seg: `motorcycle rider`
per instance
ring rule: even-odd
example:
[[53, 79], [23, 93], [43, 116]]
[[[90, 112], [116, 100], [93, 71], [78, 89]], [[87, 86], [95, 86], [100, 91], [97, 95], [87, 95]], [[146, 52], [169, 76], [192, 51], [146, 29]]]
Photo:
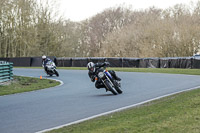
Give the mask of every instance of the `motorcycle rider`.
[[46, 64], [50, 61], [53, 61], [51, 59], [46, 57], [46, 55], [43, 55], [42, 58], [42, 65], [47, 73], [47, 68]]
[[[96, 64], [92, 62], [89, 62], [87, 65], [89, 71], [88, 74], [92, 82], [95, 82], [95, 80], [97, 73], [96, 73], [98, 70], [99, 69], [102, 67], [110, 65], [109, 64], [109, 62], [100, 63], [96, 63]], [[98, 78], [95, 84], [95, 86], [97, 89], [101, 88], [105, 88], [105, 86], [99, 78]], [[121, 79], [116, 75], [115, 71], [111, 70], [108, 70], [108, 71], [112, 76], [115, 80], [121, 81]]]

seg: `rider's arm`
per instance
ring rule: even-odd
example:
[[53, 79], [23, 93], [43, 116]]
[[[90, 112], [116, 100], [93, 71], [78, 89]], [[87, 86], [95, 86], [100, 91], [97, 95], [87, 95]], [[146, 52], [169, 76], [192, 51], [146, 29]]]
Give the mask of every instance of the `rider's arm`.
[[103, 62], [105, 63], [96, 63], [95, 66], [100, 68], [101, 67], [108, 66], [110, 64], [107, 62]]
[[105, 66], [105, 63], [97, 63], [96, 62], [95, 67], [100, 67], [98, 68], [103, 67]]
[[45, 66], [51, 62], [53, 61], [49, 58], [46, 58], [43, 64]]
[[53, 61], [49, 58], [48, 59], [47, 57], [46, 62], [52, 61], [51, 62]]
[[42, 61], [42, 67], [44, 67], [44, 61]]
[[45, 68], [48, 61], [46, 60], [43, 61], [43, 65]]
[[95, 75], [89, 72], [88, 73], [88, 74], [92, 82], [96, 81], [95, 80]]

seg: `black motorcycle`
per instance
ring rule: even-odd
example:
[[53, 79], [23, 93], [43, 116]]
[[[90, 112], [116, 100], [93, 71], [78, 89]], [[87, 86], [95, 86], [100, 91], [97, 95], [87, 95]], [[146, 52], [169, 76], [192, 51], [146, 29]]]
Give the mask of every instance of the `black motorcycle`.
[[47, 62], [46, 66], [46, 70], [44, 71], [48, 74], [46, 75], [53, 76], [55, 74], [58, 78], [59, 74], [58, 72], [57, 72], [55, 63], [52, 61], [48, 61], [50, 62]]
[[114, 79], [107, 69], [106, 68], [105, 66], [103, 70], [103, 68], [100, 68], [97, 72], [97, 78], [100, 78], [102, 82], [105, 86], [106, 91], [110, 91], [115, 95], [119, 94], [117, 93], [121, 94], [122, 93], [121, 86], [120, 82]]

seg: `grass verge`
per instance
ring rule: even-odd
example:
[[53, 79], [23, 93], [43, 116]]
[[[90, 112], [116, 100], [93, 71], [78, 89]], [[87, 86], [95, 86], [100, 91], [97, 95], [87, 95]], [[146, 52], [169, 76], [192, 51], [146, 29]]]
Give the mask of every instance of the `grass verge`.
[[177, 74], [181, 74], [196, 75], [200, 75], [200, 69], [185, 69], [169, 68], [108, 68], [116, 71], [132, 72], [142, 72], [157, 73], [162, 73]]
[[[147, 103], [143, 105], [126, 110], [97, 118], [73, 125], [62, 128], [55, 130], [49, 132], [51, 133], [82, 133], [136, 133], [140, 132], [145, 133], [169, 133], [173, 132], [178, 133], [199, 133], [200, 131], [200, 89], [196, 89], [191, 91], [178, 94]], [[144, 72], [159, 73], [182, 74], [196, 75], [200, 75], [200, 69], [184, 69], [162, 68], [164, 69], [159, 68], [153, 69], [155, 68], [108, 68], [116, 71], [133, 72]], [[80, 68], [76, 67], [64, 68], [60, 67], [60, 69], [81, 70], [87, 70], [87, 68]]]
[[34, 78], [30, 77], [14, 76], [14, 79], [11, 81], [7, 82], [2, 85], [0, 85], [0, 96], [5, 95], [13, 94], [18, 93], [31, 91], [47, 88], [56, 86], [60, 84], [60, 82], [54, 80], [44, 79]]
[[[109, 70], [121, 71], [126, 72], [142, 72], [157, 73], [162, 73], [177, 74], [181, 74], [196, 75], [200, 75], [200, 69], [187, 69], [171, 68], [129, 68], [113, 67], [108, 67]], [[57, 67], [57, 69], [75, 70], [87, 70], [87, 67]], [[14, 67], [17, 68], [29, 68], [38, 69], [42, 69], [42, 67]]]
[[[126, 72], [144, 72], [148, 73], [146, 72], [151, 73], [162, 73], [177, 74], [181, 74], [196, 75], [200, 75], [200, 69], [185, 69], [169, 68], [124, 68], [112, 67], [108, 67], [109, 70], [121, 71]], [[87, 67], [59, 67], [59, 69], [75, 70], [87, 70]]]
[[[55, 130], [50, 131], [50, 133], [69, 133], [67, 132], [74, 133], [133, 133], [139, 133], [137, 132], [147, 133], [151, 132], [152, 133], [169, 133], [173, 132], [180, 133], [199, 133], [200, 131], [200, 89], [190, 91], [178, 94], [147, 103], [143, 105], [136, 107], [123, 111], [100, 117], [80, 123]], [[159, 73], [182, 74], [196, 75], [200, 75], [200, 69], [177, 69], [169, 68], [171, 69], [149, 68], [108, 68], [116, 71], [133, 72], [144, 72]], [[79, 68], [77, 68], [70, 68], [75, 70]]]
[[189, 92], [186, 92], [178, 94], [147, 103], [143, 105], [134, 108], [104, 116], [90, 120], [77, 124], [69, 126], [59, 129], [50, 131], [49, 133], [81, 133], [136, 133], [140, 132], [145, 133], [185, 133], [199, 133], [200, 131], [200, 89], [196, 89], [198, 90], [193, 90]]

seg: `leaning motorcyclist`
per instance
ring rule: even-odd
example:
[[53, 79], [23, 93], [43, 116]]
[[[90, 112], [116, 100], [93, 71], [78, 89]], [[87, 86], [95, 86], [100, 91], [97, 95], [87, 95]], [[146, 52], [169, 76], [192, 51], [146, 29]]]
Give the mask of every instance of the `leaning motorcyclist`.
[[48, 68], [47, 70], [47, 64], [48, 62], [52, 62], [52, 60], [51, 59], [46, 57], [46, 55], [43, 55], [42, 58], [42, 65], [47, 73]]
[[[109, 62], [99, 63], [97, 63], [89, 62], [87, 65], [89, 71], [88, 74], [92, 82], [95, 82], [95, 79], [97, 76], [96, 77], [98, 70], [99, 69], [102, 67], [110, 65], [109, 64]], [[99, 78], [98, 78], [95, 84], [95, 87], [99, 89], [100, 88], [105, 88], [105, 86]], [[111, 70], [107, 71], [112, 75], [113, 78], [119, 81], [122, 80], [116, 75], [115, 71]]]

